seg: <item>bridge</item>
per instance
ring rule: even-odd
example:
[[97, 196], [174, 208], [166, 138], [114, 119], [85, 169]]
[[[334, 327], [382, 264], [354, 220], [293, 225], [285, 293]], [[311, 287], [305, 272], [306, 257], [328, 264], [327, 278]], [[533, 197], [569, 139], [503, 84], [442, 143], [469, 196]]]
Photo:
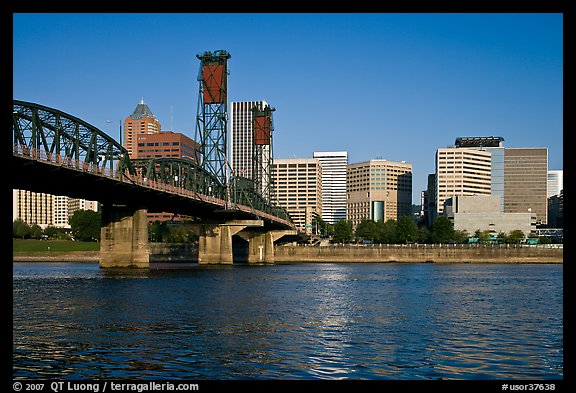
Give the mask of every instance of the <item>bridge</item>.
[[[100, 255], [100, 266], [104, 268], [117, 267], [149, 267], [148, 228], [147, 212], [168, 212], [193, 217], [192, 226], [199, 237], [198, 264], [233, 264], [232, 236], [237, 236], [248, 242], [248, 263], [274, 263], [274, 242], [285, 235], [297, 235], [295, 227], [286, 211], [261, 195], [254, 180], [234, 175], [226, 167], [226, 125], [216, 122], [227, 118], [225, 107], [226, 78], [221, 73], [219, 79], [206, 75], [207, 71], [227, 73], [226, 69], [215, 68], [213, 62], [228, 58], [219, 53], [206, 52], [202, 59], [197, 127], [197, 138], [200, 142], [199, 160], [184, 158], [131, 159], [127, 150], [119, 143], [99, 129], [80, 119], [56, 109], [30, 102], [13, 100], [13, 159], [12, 164], [13, 188], [99, 201], [102, 207]], [[210, 77], [219, 81], [219, 86], [210, 85]], [[209, 97], [218, 91], [216, 99]]]

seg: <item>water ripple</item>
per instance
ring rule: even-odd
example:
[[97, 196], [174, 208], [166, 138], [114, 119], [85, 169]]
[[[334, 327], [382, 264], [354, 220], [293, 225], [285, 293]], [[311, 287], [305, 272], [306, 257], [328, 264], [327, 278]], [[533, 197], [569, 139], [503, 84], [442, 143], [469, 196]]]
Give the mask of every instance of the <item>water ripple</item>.
[[499, 265], [303, 264], [254, 268], [242, 267], [136, 272], [108, 272], [90, 264], [16, 264], [13, 270], [13, 373], [15, 378], [93, 378], [304, 379], [557, 379], [563, 376], [562, 268], [557, 265]]

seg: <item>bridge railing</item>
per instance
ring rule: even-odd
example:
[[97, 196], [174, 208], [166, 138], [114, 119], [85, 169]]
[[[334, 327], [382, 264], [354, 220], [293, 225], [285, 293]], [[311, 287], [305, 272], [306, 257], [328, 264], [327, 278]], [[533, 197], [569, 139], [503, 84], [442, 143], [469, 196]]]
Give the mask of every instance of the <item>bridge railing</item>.
[[[112, 179], [126, 182], [147, 188], [179, 195], [211, 204], [220, 206], [224, 208], [227, 202], [223, 199], [200, 193], [170, 184], [155, 180], [146, 178], [138, 174], [129, 174], [128, 171], [121, 171], [117, 169], [103, 168], [90, 162], [86, 162], [57, 154], [53, 154], [40, 149], [31, 149], [26, 146], [18, 144], [13, 144], [13, 151], [14, 155], [46, 163]], [[280, 221], [287, 225], [291, 225], [290, 219], [283, 209], [271, 206], [264, 206], [252, 207], [243, 203], [234, 205], [240, 211], [257, 215], [275, 221]]]
[[18, 144], [14, 144], [14, 148], [13, 151], [14, 155], [28, 158], [46, 163], [90, 173], [112, 178], [118, 179], [121, 177], [119, 171], [104, 167], [100, 167], [90, 162], [83, 161], [58, 154], [47, 152], [41, 149], [31, 149], [26, 146]]

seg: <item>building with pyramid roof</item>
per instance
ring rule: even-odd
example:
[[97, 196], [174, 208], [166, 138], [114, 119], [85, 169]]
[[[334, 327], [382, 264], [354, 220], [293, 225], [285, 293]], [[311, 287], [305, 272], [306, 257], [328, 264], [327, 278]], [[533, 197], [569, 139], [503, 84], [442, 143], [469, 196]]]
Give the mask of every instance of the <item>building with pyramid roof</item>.
[[144, 102], [143, 98], [136, 107], [131, 115], [124, 120], [124, 145], [128, 151], [131, 158], [135, 158], [137, 154], [137, 136], [143, 134], [154, 134], [159, 133], [161, 129], [161, 125], [148, 106]]

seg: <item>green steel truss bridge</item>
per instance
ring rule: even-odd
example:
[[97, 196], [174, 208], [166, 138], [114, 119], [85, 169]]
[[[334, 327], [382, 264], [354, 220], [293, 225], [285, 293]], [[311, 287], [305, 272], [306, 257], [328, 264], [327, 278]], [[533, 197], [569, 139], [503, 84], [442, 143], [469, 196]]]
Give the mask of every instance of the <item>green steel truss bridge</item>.
[[234, 176], [228, 181], [211, 173], [191, 159], [175, 158], [130, 159], [126, 149], [104, 132], [82, 120], [59, 110], [34, 103], [13, 100], [13, 188], [99, 201], [103, 204], [136, 205], [150, 212], [168, 212], [190, 216], [202, 220], [224, 220], [241, 219], [262, 220], [267, 228], [292, 231], [295, 227], [286, 211], [264, 199], [255, 189], [251, 180]]

